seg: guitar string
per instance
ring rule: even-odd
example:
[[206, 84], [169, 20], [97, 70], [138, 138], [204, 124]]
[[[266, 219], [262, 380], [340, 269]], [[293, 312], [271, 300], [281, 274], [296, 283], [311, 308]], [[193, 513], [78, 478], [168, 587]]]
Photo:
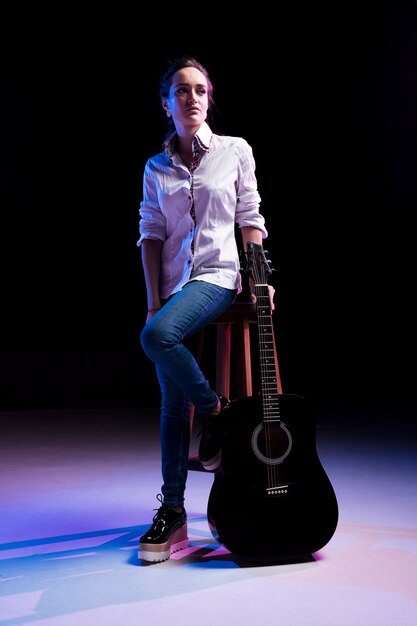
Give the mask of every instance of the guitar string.
[[[266, 453], [268, 457], [269, 453], [268, 448], [268, 438], [267, 425], [268, 423], [265, 418], [264, 393], [265, 395], [265, 378], [264, 365], [263, 352], [262, 329], [261, 325], [260, 302], [260, 278], [258, 270], [258, 264], [255, 262], [253, 267], [255, 288], [257, 319], [258, 343], [260, 358], [261, 380], [261, 388], [262, 394], [261, 398], [262, 404], [263, 425], [265, 433]], [[268, 486], [271, 487], [271, 480], [269, 464], [266, 465]]]
[[[270, 420], [268, 423], [269, 431], [268, 435], [269, 439], [270, 457], [272, 460], [277, 456], [278, 452], [277, 444], [278, 440], [277, 436], [279, 431], [276, 427], [275, 418], [276, 420], [275, 407], [276, 390], [270, 389], [274, 382], [271, 380], [272, 366], [271, 360], [272, 356], [271, 343], [272, 337], [270, 329], [270, 324], [272, 323], [268, 288], [266, 288], [265, 303], [264, 331], [263, 335], [267, 340], [268, 343], [264, 344], [266, 353], [264, 358], [265, 362], [267, 392], [268, 412], [268, 416]], [[275, 486], [277, 482], [278, 465], [272, 463], [271, 468], [271, 487]]]
[[[265, 402], [266, 384], [266, 377], [264, 357], [263, 333], [262, 320], [261, 314], [262, 314], [260, 299], [261, 299], [261, 295], [259, 285], [255, 289], [257, 301], [257, 309], [258, 331], [261, 370], [262, 394], [261, 401], [262, 399], [263, 418], [263, 422], [266, 450], [266, 457], [270, 458], [271, 449], [270, 451], [269, 423], [267, 419]], [[271, 468], [268, 462], [266, 468], [267, 472], [268, 486], [271, 487]]]
[[[254, 275], [255, 281], [255, 290], [258, 306], [257, 310], [258, 316], [258, 335], [261, 360], [261, 374], [263, 383], [262, 396], [266, 451], [267, 458], [274, 459], [274, 454], [278, 454], [278, 443], [279, 439], [277, 435], [279, 429], [274, 428], [273, 421], [277, 416], [279, 420], [279, 407], [276, 416], [274, 413], [274, 397], [277, 396], [277, 388], [271, 391], [271, 383], [276, 387], [276, 376], [271, 380], [270, 373], [271, 369], [270, 365], [273, 352], [273, 339], [271, 331], [268, 325], [265, 321], [269, 312], [268, 319], [270, 325], [272, 322], [268, 286], [266, 289], [266, 294], [261, 293], [265, 288], [261, 289], [263, 283], [267, 283], [267, 280], [262, 281], [255, 263]], [[271, 463], [267, 463], [267, 469], [268, 485], [270, 488], [279, 484], [278, 477], [278, 469], [276, 464]], [[275, 368], [275, 357], [274, 359], [274, 370]]]
[[[271, 458], [271, 451], [270, 428], [266, 413], [266, 382], [265, 360], [263, 336], [262, 304], [261, 301], [262, 297], [260, 283], [261, 283], [258, 266], [255, 264], [254, 272], [256, 301], [257, 305], [258, 336], [258, 340], [260, 355], [261, 370], [262, 392], [263, 424], [264, 429], [266, 453], [267, 458]], [[266, 463], [268, 487], [273, 487], [273, 475], [271, 463]]]
[[[264, 382], [263, 399], [264, 414], [267, 418], [264, 423], [266, 442], [267, 455], [272, 461], [276, 456], [280, 456], [279, 444], [281, 431], [280, 426], [276, 427], [275, 421], [280, 422], [280, 413], [279, 408], [277, 378], [274, 345], [274, 340], [272, 330], [272, 312], [270, 306], [269, 291], [267, 286], [261, 290], [261, 285], [265, 285], [268, 281], [263, 279], [257, 274], [259, 284], [258, 289], [257, 300], [261, 306], [261, 314], [258, 323], [261, 330], [259, 334], [262, 363], [261, 368]], [[278, 464], [271, 464], [268, 464], [268, 472], [269, 486], [271, 487], [279, 485], [279, 475]], [[263, 259], [264, 266], [268, 262]]]

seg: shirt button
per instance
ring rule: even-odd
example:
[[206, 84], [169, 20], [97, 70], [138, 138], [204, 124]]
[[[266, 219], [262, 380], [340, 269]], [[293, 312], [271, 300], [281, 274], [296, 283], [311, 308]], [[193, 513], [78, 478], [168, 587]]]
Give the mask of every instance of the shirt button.
[[188, 259], [188, 264], [190, 265], [192, 263], [192, 259]]

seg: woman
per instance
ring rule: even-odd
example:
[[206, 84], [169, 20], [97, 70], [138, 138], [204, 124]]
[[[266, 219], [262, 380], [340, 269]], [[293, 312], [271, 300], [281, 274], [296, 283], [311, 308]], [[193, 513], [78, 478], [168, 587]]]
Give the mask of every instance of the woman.
[[167, 560], [172, 553], [188, 545], [184, 496], [187, 474], [190, 437], [189, 411], [192, 401], [202, 426], [199, 454], [200, 460], [207, 470], [213, 471], [220, 466], [221, 446], [219, 414], [227, 402], [212, 389], [184, 341], [220, 316], [234, 301], [241, 288], [240, 264], [235, 236], [235, 223], [239, 225], [245, 251], [248, 240], [260, 244], [267, 234], [259, 208], [260, 198], [258, 193], [252, 149], [243, 138], [215, 135], [205, 120], [213, 103], [213, 87], [206, 69], [193, 57], [181, 57], [174, 62], [160, 81], [161, 103], [171, 125], [161, 153], [147, 160], [144, 173], [143, 198], [140, 208], [140, 240], [148, 306], [146, 325], [141, 334], [141, 344], [147, 356], [155, 363], [162, 396], [160, 430], [163, 485], [159, 497], [161, 504], [148, 531], [139, 540], [139, 558], [149, 561]]

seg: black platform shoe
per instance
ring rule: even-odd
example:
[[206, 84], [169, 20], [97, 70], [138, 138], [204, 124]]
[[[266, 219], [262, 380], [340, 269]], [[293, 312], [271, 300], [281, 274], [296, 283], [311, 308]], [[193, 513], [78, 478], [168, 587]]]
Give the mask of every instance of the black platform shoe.
[[171, 507], [162, 504], [154, 516], [152, 526], [140, 537], [139, 542], [138, 559], [145, 560], [151, 562], [160, 562], [169, 559], [172, 554], [188, 547], [187, 524], [187, 518], [185, 509], [178, 513]]
[[220, 467], [221, 463], [222, 434], [221, 413], [225, 407], [230, 403], [224, 396], [219, 396], [221, 408], [218, 412], [205, 415], [198, 415], [198, 419], [201, 425], [201, 437], [198, 456], [201, 463], [206, 471], [215, 471]]

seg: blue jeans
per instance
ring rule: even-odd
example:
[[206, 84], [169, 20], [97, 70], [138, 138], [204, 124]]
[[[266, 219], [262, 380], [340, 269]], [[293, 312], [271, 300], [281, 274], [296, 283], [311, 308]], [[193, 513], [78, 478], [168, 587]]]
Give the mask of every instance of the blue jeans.
[[145, 353], [155, 364], [162, 396], [160, 426], [162, 472], [163, 483], [162, 488], [164, 503], [170, 506], [182, 506], [184, 502], [184, 495], [188, 469], [188, 461], [190, 442], [190, 401], [195, 407], [196, 411], [202, 414], [208, 413], [216, 407], [218, 401], [217, 394], [212, 390], [189, 349], [184, 345], [184, 341], [213, 321], [229, 307], [235, 299], [237, 291], [223, 288], [203, 281], [191, 281], [169, 299], [155, 316], [146, 324], [141, 333], [141, 343]]

